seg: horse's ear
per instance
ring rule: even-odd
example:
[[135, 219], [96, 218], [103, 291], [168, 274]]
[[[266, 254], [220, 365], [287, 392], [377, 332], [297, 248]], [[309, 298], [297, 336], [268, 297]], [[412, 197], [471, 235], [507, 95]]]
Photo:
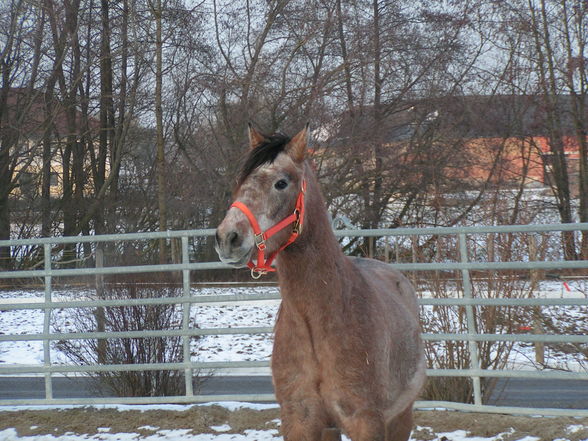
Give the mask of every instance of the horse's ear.
[[292, 138], [287, 147], [287, 153], [297, 162], [302, 162], [305, 157], [310, 135], [309, 124], [307, 123], [303, 129], [297, 134]]
[[257, 147], [264, 142], [265, 138], [265, 136], [254, 128], [251, 122], [249, 122], [248, 125], [248, 130], [249, 144], [251, 149], [253, 149]]

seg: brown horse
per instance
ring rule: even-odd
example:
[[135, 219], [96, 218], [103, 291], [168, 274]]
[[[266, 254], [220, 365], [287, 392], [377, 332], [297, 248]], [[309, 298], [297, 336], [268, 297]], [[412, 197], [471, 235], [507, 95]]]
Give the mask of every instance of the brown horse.
[[341, 429], [354, 441], [406, 441], [412, 429], [412, 406], [425, 380], [425, 364], [419, 327], [417, 303], [413, 289], [407, 279], [387, 265], [376, 260], [345, 257], [331, 229], [325, 203], [313, 170], [307, 159], [307, 127], [291, 139], [281, 135], [264, 136], [250, 126], [249, 133], [251, 148], [233, 194], [236, 200], [217, 229], [217, 251], [222, 261], [237, 266], [251, 266], [254, 277], [273, 270], [269, 264], [276, 258], [282, 302], [275, 327], [275, 339], [271, 364], [275, 393], [281, 408], [282, 430], [286, 441], [319, 440], [335, 428]]

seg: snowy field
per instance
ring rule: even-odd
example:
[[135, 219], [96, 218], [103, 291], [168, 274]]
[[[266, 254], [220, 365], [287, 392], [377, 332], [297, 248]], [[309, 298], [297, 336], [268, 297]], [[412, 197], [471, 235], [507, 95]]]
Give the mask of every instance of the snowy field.
[[[268, 300], [221, 304], [193, 304], [191, 308], [190, 326], [197, 326], [202, 329], [220, 327], [273, 327], [280, 300]], [[266, 361], [270, 359], [273, 343], [271, 334], [245, 335], [210, 335], [193, 341], [191, 347], [193, 361], [212, 362], [237, 361]], [[45, 294], [41, 291], [0, 291], [0, 332], [6, 335], [23, 335], [43, 332], [44, 313], [41, 309], [2, 310], [1, 303], [42, 302]], [[553, 306], [543, 308], [543, 315], [549, 318], [557, 333], [588, 334], [588, 321], [584, 319], [588, 313], [588, 306]], [[43, 341], [17, 341], [13, 342], [0, 342], [0, 364], [44, 364]], [[547, 297], [571, 297], [582, 298], [586, 296], [585, 281], [565, 283], [557, 282], [543, 282], [536, 296]], [[585, 370], [588, 366], [573, 353], [547, 347], [546, 352], [547, 366], [556, 369]], [[237, 287], [223, 288], [193, 288], [192, 296], [266, 294], [280, 295], [277, 287]], [[79, 311], [69, 308], [53, 310], [51, 318], [51, 332], [77, 332], [76, 324], [79, 320]], [[535, 354], [533, 345], [522, 343], [513, 346], [509, 360], [511, 366], [519, 368], [536, 368], [534, 361]], [[93, 290], [54, 290], [53, 301], [84, 300], [94, 298]], [[51, 363], [70, 363], [58, 344], [53, 343], [51, 347]], [[435, 318], [432, 308], [425, 307], [422, 312], [423, 316]], [[181, 322], [180, 307], [172, 325], [178, 327]], [[431, 297], [430, 292], [422, 292], [422, 297]], [[436, 332], [433, 328], [424, 332]], [[522, 328], [520, 332], [530, 332]]]
[[[196, 325], [201, 328], [230, 327], [273, 327], [280, 300], [269, 300], [226, 304], [194, 304], [191, 308], [191, 327]], [[252, 361], [269, 360], [273, 343], [271, 334], [262, 335], [229, 335], [207, 336], [192, 343], [193, 361], [213, 362], [218, 361]], [[44, 297], [44, 292], [0, 291], [0, 329], [3, 334], [12, 334], [23, 335], [43, 332], [44, 315], [42, 310], [1, 310], [1, 303], [14, 303], [26, 301], [33, 302], [42, 302]], [[40, 364], [44, 363], [43, 343], [39, 341], [20, 341], [18, 342], [0, 342], [0, 364]], [[242, 288], [211, 288], [195, 289], [192, 295], [199, 296], [257, 293], [262, 294], [279, 294], [277, 287], [264, 287]], [[76, 309], [57, 309], [52, 312], [52, 331], [76, 332]], [[89, 299], [93, 297], [92, 291], [54, 290], [53, 299], [59, 301]], [[57, 346], [53, 345], [51, 349], [51, 359], [53, 363], [69, 363], [67, 359]], [[180, 322], [182, 317], [178, 314], [175, 324]]]
[[[155, 423], [138, 427], [122, 432], [108, 426], [84, 433], [74, 432], [54, 433], [47, 432], [36, 434], [35, 424], [31, 424], [29, 434], [22, 434], [12, 427], [0, 429], [0, 441], [75, 441], [88, 440], [109, 441], [113, 440], [130, 441], [140, 440], [159, 441], [239, 441], [244, 440], [277, 441], [282, 439], [279, 433], [279, 420], [271, 420], [269, 426], [236, 432], [227, 422], [211, 424], [197, 434], [191, 429], [175, 429], [165, 428]], [[225, 327], [273, 327], [280, 301], [271, 300], [239, 303], [193, 305], [191, 309], [191, 325], [202, 328]], [[269, 360], [272, 348], [272, 336], [265, 335], [241, 335], [207, 336], [192, 344], [193, 360], [204, 361]], [[2, 310], [1, 303], [12, 304], [27, 301], [42, 301], [44, 293], [31, 291], [1, 291], [0, 296], [0, 330], [3, 334], [22, 335], [42, 332], [44, 316], [42, 310]], [[480, 441], [540, 441], [547, 439], [540, 436], [520, 434], [513, 428], [481, 436], [462, 429], [445, 432], [423, 425], [414, 430], [412, 440]], [[43, 364], [43, 343], [35, 341], [0, 342], [0, 365], [13, 364]], [[554, 321], [562, 329], [577, 329], [578, 323], [586, 327], [586, 307], [558, 307], [551, 310], [555, 316]], [[258, 287], [254, 288], [210, 288], [194, 289], [193, 296], [257, 293], [261, 294], [278, 293], [276, 287]], [[547, 297], [584, 297], [583, 284], [564, 286], [560, 281], [543, 285], [541, 295]], [[51, 329], [75, 333], [75, 311], [71, 309], [62, 309], [52, 312]], [[550, 441], [588, 441], [588, 423], [584, 420], [576, 424], [570, 424], [564, 428], [561, 436]], [[533, 367], [534, 348], [530, 345], [519, 344], [512, 350], [513, 364], [529, 368]], [[92, 298], [93, 292], [78, 290], [55, 290], [53, 300], [76, 300]], [[549, 364], [562, 367], [578, 366], [576, 359], [570, 359], [568, 354], [553, 351], [547, 353]], [[51, 347], [51, 363], [71, 363], [56, 344]], [[223, 407], [233, 410], [243, 406], [256, 410], [262, 410], [264, 405], [221, 403]], [[145, 406], [148, 410], [174, 409], [180, 413], [193, 406]], [[3, 408], [0, 412], [0, 419], [11, 419], [11, 415], [17, 409]], [[125, 406], [114, 406], [120, 412], [125, 411]], [[104, 409], [110, 406], [100, 406], [96, 409]]]

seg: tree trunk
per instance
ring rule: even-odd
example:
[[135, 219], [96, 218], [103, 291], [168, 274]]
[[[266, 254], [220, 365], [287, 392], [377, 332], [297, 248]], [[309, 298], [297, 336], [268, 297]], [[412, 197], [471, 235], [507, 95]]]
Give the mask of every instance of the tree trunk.
[[[162, 34], [162, 7], [161, 0], [156, 0], [156, 4], [153, 8], [153, 13], [156, 23], [156, 73], [155, 106], [156, 128], [156, 163], [157, 185], [159, 220], [159, 231], [167, 231], [167, 201], [165, 172], [165, 159], [163, 127], [162, 94], [163, 67], [162, 52], [163, 47]], [[159, 244], [159, 263], [167, 263], [166, 239], [160, 239]]]
[[[111, 149], [113, 124], [112, 115], [113, 86], [112, 75], [112, 66], [110, 46], [109, 7], [109, 0], [101, 0], [101, 48], [100, 71], [100, 107], [99, 116], [100, 122], [98, 163], [96, 180], [94, 188], [95, 194], [99, 194], [99, 190], [104, 185], [106, 178], [108, 153]], [[97, 210], [94, 216], [96, 234], [103, 234], [107, 232], [106, 228], [105, 209]], [[105, 196], [97, 203], [104, 205]]]
[[[532, 22], [532, 30], [536, 54], [536, 61], [546, 112], [546, 121], [552, 171], [552, 179], [550, 183], [557, 201], [557, 206], [560, 217], [561, 223], [573, 223], [573, 218], [568, 165], [564, 148], [564, 139], [560, 114], [561, 110], [561, 104], [558, 100], [558, 91], [556, 73], [555, 60], [553, 52], [545, 1], [541, 0], [540, 5], [540, 11], [537, 11], [533, 1], [529, 0], [528, 5]], [[562, 238], [565, 258], [572, 260], [577, 258], [574, 235], [570, 232], [562, 232]]]
[[338, 35], [341, 49], [341, 53], [345, 75], [346, 99], [350, 116], [353, 117], [354, 109], [354, 100], [352, 84], [351, 68], [347, 50], [347, 46], [345, 34], [344, 32], [341, 0], [337, 0], [336, 2], [338, 25]]
[[[4, 190], [10, 187], [10, 175], [3, 175], [1, 166], [0, 171], [0, 196], [0, 240], [10, 240], [10, 210], [8, 192]], [[11, 259], [10, 247], [0, 247], [0, 270], [2, 269], [6, 270], [11, 268], [12, 264]], [[3, 159], [0, 156], [0, 163]]]
[[[12, 146], [9, 132], [3, 130], [0, 134], [0, 240], [10, 240], [10, 212], [9, 195], [12, 188], [12, 177], [13, 171], [10, 164], [11, 158], [10, 151]], [[11, 41], [3, 48], [2, 55], [7, 54], [5, 58], [0, 58], [0, 127], [8, 127], [8, 115], [7, 108], [8, 94], [10, 86], [11, 68], [9, 58], [11, 51], [9, 45]], [[0, 247], [0, 268], [11, 268], [11, 256], [9, 247]]]
[[[578, 8], [569, 9], [568, 0], [561, 0], [562, 20], [565, 46], [568, 63], [568, 69], [566, 83], [572, 101], [570, 109], [574, 124], [576, 139], [578, 143], [579, 154], [578, 177], [579, 218], [580, 222], [588, 222], [588, 120], [586, 104], [588, 97], [588, 85], [586, 44], [588, 44], [587, 17], [588, 11]], [[588, 259], [588, 232], [584, 231], [582, 235], [581, 246], [581, 259]], [[569, 13], [573, 13], [573, 22], [570, 18]]]
[[51, 234], [51, 196], [50, 192], [51, 182], [51, 143], [49, 133], [47, 130], [43, 140], [42, 164], [41, 203], [41, 237], [49, 237]]

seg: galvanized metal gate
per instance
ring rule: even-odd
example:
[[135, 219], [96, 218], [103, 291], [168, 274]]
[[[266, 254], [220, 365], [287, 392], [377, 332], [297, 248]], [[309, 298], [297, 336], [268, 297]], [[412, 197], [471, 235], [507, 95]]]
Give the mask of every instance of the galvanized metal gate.
[[[191, 360], [190, 337], [211, 335], [272, 333], [272, 327], [223, 328], [201, 329], [190, 326], [191, 305], [214, 302], [242, 302], [277, 299], [275, 295], [244, 295], [194, 296], [191, 291], [190, 272], [228, 268], [219, 262], [191, 262], [189, 250], [190, 239], [213, 236], [213, 229], [132, 234], [49, 238], [25, 240], [0, 241], [0, 247], [43, 247], [43, 268], [0, 272], [0, 279], [41, 279], [44, 286], [44, 301], [21, 303], [0, 303], [0, 311], [19, 309], [29, 310], [38, 309], [44, 312], [43, 332], [24, 335], [2, 333], [0, 343], [14, 341], [43, 341], [44, 363], [36, 365], [0, 364], [0, 375], [44, 375], [45, 399], [5, 399], [0, 390], [0, 405], [67, 404], [91, 404], [110, 403], [133, 404], [162, 403], [190, 403], [229, 400], [252, 401], [273, 401], [275, 396], [266, 394], [244, 395], [196, 395], [192, 383], [194, 371], [213, 369], [217, 371], [239, 368], [268, 368], [268, 361], [214, 362], [196, 362]], [[558, 342], [588, 344], [588, 335], [520, 334], [479, 334], [474, 311], [475, 307], [502, 306], [534, 307], [556, 305], [588, 305], [588, 298], [478, 298], [473, 295], [471, 272], [561, 270], [575, 270], [588, 268], [587, 260], [564, 260], [558, 251], [552, 252], [549, 259], [539, 261], [528, 255], [517, 261], [493, 261], [488, 254], [471, 256], [478, 237], [493, 235], [530, 235], [571, 233], [588, 230], [588, 224], [559, 224], [555, 225], [528, 225], [485, 227], [409, 228], [366, 230], [337, 230], [337, 236], [349, 238], [373, 238], [372, 245], [381, 248], [386, 259], [396, 252], [395, 267], [407, 273], [459, 271], [464, 294], [459, 298], [421, 298], [420, 305], [441, 306], [457, 305], [464, 308], [466, 316], [466, 329], [464, 333], [423, 334], [424, 340], [435, 341], [450, 340], [468, 342], [471, 364], [467, 369], [428, 369], [429, 377], [469, 377], [473, 385], [474, 404], [439, 401], [416, 402], [416, 408], [440, 408], [501, 413], [544, 415], [588, 416], [588, 409], [549, 409], [491, 406], [482, 404], [481, 378], [524, 378], [588, 380], [588, 373], [536, 370], [497, 370], [480, 368], [477, 341], [500, 341], [543, 343]], [[185, 395], [163, 397], [53, 398], [53, 377], [63, 374], [84, 374], [103, 371], [169, 370], [183, 370], [185, 379]], [[51, 342], [91, 339], [163, 337], [180, 336], [183, 340], [183, 361], [175, 363], [65, 365], [51, 362]], [[59, 308], [94, 308], [135, 305], [163, 305], [167, 304], [182, 305], [182, 329], [120, 332], [86, 332], [58, 333], [51, 329], [51, 314]], [[154, 272], [179, 271], [182, 275], [182, 296], [141, 299], [100, 299], [69, 301], [56, 300], [53, 295], [52, 278], [68, 276], [75, 277]], [[102, 266], [101, 247], [108, 242], [158, 240], [179, 240], [181, 263], [160, 265]], [[89, 244], [95, 254], [96, 267], [91, 268], [56, 268], [52, 262], [52, 249], [68, 244]], [[435, 255], [426, 262], [419, 261], [413, 252], [407, 264], [398, 250], [398, 244], [403, 240], [414, 245], [420, 240], [436, 240], [446, 237], [454, 246], [444, 256]]]

